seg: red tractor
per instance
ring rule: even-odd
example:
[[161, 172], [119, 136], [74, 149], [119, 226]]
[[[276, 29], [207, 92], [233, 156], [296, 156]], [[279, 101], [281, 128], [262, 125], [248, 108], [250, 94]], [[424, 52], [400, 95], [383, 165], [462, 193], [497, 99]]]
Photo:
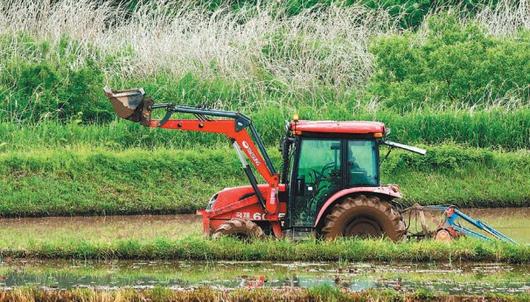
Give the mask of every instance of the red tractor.
[[[378, 237], [385, 236], [393, 240], [399, 240], [406, 235], [406, 225], [393, 200], [402, 196], [397, 185], [380, 185], [380, 159], [379, 148], [383, 145], [400, 148], [425, 155], [425, 150], [396, 143], [385, 140], [386, 129], [383, 123], [362, 121], [306, 121], [295, 118], [287, 124], [285, 136], [281, 143], [282, 164], [281, 174], [276, 171], [260, 137], [250, 119], [245, 115], [235, 112], [167, 104], [154, 104], [150, 98], [146, 97], [143, 89], [116, 91], [106, 88], [105, 91], [118, 115], [123, 118], [140, 123], [148, 127], [224, 134], [230, 140], [240, 160], [250, 185], [232, 188], [226, 188], [212, 196], [205, 209], [198, 211], [202, 216], [204, 233], [216, 237], [227, 235], [244, 238], [271, 235], [278, 237], [302, 238], [311, 235], [327, 239], [343, 236]], [[165, 109], [165, 116], [160, 119], [152, 119], [151, 112], [157, 109]], [[195, 115], [194, 119], [171, 118], [175, 113]], [[260, 173], [266, 184], [258, 184], [254, 172]]]

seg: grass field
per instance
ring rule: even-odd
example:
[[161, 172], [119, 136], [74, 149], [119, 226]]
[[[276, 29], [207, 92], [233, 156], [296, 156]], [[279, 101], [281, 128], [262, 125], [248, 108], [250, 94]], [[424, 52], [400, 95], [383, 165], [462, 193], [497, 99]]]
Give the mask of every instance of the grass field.
[[24, 249], [6, 247], [1, 249], [1, 256], [7, 258], [80, 259], [146, 259], [199, 260], [211, 261], [222, 260], [247, 261], [256, 260], [285, 261], [409, 261], [413, 262], [450, 261], [494, 261], [512, 263], [530, 263], [530, 247], [526, 245], [518, 245], [479, 241], [470, 239], [461, 239], [448, 244], [443, 242], [427, 241], [394, 243], [386, 240], [341, 240], [330, 242], [315, 240], [292, 242], [284, 240], [264, 240], [247, 243], [234, 239], [211, 240], [193, 236], [180, 239], [154, 238], [147, 240], [115, 240], [105, 243], [84, 240], [68, 241], [51, 241], [33, 244]]
[[[285, 121], [291, 119], [294, 112], [298, 112], [302, 119], [323, 120], [374, 120], [384, 122], [391, 131], [389, 139], [408, 144], [421, 144], [432, 145], [448, 143], [458, 144], [464, 146], [515, 151], [521, 149], [527, 149], [530, 144], [530, 110], [526, 108], [511, 110], [501, 109], [475, 112], [464, 110], [421, 112], [413, 112], [403, 115], [392, 112], [379, 111], [373, 113], [359, 112], [354, 109], [330, 107], [328, 108], [299, 108], [295, 111], [273, 107], [262, 110], [240, 110], [252, 118], [260, 134], [267, 145], [276, 146], [284, 134]], [[57, 148], [81, 146], [100, 147], [108, 149], [123, 150], [129, 148], [165, 148], [188, 149], [198, 147], [215, 147], [227, 145], [227, 139], [221, 135], [163, 130], [154, 130], [126, 121], [118, 120], [108, 124], [98, 124], [84, 125], [76, 122], [64, 123], [50, 121], [33, 124], [25, 124], [4, 122], [0, 124], [0, 151], [15, 150], [24, 150], [38, 148]]]
[[[74, 147], [68, 148], [35, 149], [6, 151], [0, 154], [0, 187], [3, 193], [0, 214], [4, 216], [43, 216], [89, 214], [193, 213], [197, 209], [204, 207], [211, 195], [225, 187], [247, 184], [233, 150], [227, 147], [211, 149], [201, 148], [184, 150], [172, 149], [131, 149], [117, 151], [100, 148]], [[528, 151], [504, 152], [445, 145], [428, 148], [429, 153], [423, 157], [395, 151], [382, 166], [382, 183], [399, 183], [405, 196], [403, 204], [418, 202], [422, 204], [452, 204], [471, 207], [529, 206], [530, 162]], [[278, 152], [274, 151], [272, 155], [275, 162], [279, 162]]]

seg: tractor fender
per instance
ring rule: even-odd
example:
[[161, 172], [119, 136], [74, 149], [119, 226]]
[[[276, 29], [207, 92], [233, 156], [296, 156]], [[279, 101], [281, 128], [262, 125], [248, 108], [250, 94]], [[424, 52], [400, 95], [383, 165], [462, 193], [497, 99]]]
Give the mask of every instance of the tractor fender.
[[357, 187], [346, 189], [341, 190], [332, 195], [323, 205], [320, 209], [315, 222], [314, 227], [317, 227], [321, 221], [324, 215], [337, 201], [342, 200], [346, 196], [354, 194], [360, 194], [365, 193], [375, 195], [383, 196], [389, 199], [400, 198], [401, 194], [397, 186], [389, 185], [391, 186], [369, 187]]

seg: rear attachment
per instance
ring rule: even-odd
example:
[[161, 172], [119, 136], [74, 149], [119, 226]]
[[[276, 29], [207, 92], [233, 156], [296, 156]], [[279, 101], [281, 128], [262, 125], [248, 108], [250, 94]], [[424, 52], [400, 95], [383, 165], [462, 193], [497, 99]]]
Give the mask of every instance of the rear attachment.
[[[516, 244], [514, 240], [487, 224], [477, 219], [475, 219], [461, 212], [457, 207], [453, 206], [436, 205], [428, 206], [423, 206], [416, 204], [402, 211], [403, 215], [408, 215], [408, 220], [407, 229], [409, 232], [408, 237], [420, 239], [425, 238], [433, 238], [440, 241], [448, 241], [460, 237], [467, 236], [489, 241], [494, 239]], [[425, 213], [442, 213], [442, 218], [434, 230], [430, 230]], [[421, 228], [416, 227], [416, 233], [410, 232], [411, 223], [413, 219], [420, 224]], [[460, 223], [462, 221], [466, 223], [470, 226], [465, 226]], [[478, 230], [474, 230], [469, 227], [474, 227]]]

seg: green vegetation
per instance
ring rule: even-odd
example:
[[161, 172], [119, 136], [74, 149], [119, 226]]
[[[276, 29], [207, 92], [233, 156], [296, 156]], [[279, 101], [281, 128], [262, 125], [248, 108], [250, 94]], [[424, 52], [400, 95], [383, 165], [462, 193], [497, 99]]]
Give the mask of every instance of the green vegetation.
[[[230, 148], [181, 150], [155, 149], [129, 149], [121, 151], [71, 146], [66, 148], [36, 149], [13, 151], [5, 150], [0, 156], [0, 189], [3, 193], [0, 214], [4, 216], [25, 216], [95, 214], [174, 213], [190, 213], [199, 208], [203, 208], [211, 195], [224, 187], [247, 184], [237, 159]], [[530, 158], [527, 151], [511, 152], [488, 151], [483, 149], [464, 148], [453, 145], [428, 147], [429, 153], [424, 157], [417, 156], [401, 152], [393, 152], [382, 166], [383, 183], [399, 183], [405, 196], [404, 205], [418, 202], [422, 204], [454, 204], [467, 207], [516, 206], [529, 206]], [[276, 150], [272, 155], [275, 162], [279, 163], [279, 155]]]
[[[424, 144], [431, 145], [447, 143], [453, 143], [475, 147], [509, 150], [526, 149], [530, 144], [530, 109], [522, 109], [511, 111], [500, 110], [469, 112], [462, 111], [444, 112], [417, 112], [400, 115], [388, 112], [366, 113], [350, 113], [344, 108], [330, 106], [317, 112], [301, 107], [299, 113], [302, 119], [317, 119], [339, 120], [343, 119], [360, 120], [376, 120], [384, 122], [391, 131], [389, 139], [409, 144]], [[228, 140], [221, 135], [149, 129], [127, 121], [119, 120], [111, 123], [84, 125], [77, 122], [61, 123], [52, 121], [30, 124], [0, 123], [0, 151], [15, 150], [24, 150], [35, 148], [57, 148], [81, 146], [98, 147], [115, 150], [124, 150], [128, 148], [170, 148], [185, 149], [200, 146], [215, 147], [226, 146]], [[270, 146], [277, 146], [284, 133], [285, 121], [293, 117], [277, 108], [270, 108], [257, 112], [250, 111], [244, 112], [252, 117], [265, 143]]]
[[[74, 120], [80, 118], [90, 121], [103, 118], [110, 120], [112, 116], [107, 103], [101, 96], [101, 84], [104, 78], [101, 63], [92, 58], [86, 58], [79, 63], [75, 49], [82, 47], [76, 42], [65, 37], [53, 45], [46, 41], [37, 41], [29, 35], [22, 33], [18, 35], [6, 35], [0, 36], [0, 43], [2, 66], [2, 71], [0, 75], [0, 97], [2, 113], [1, 118], [5, 120], [18, 120], [39, 121], [45, 119]], [[78, 68], [72, 68], [72, 64], [77, 64]], [[98, 55], [94, 50], [93, 54]]]
[[204, 206], [210, 195], [226, 186], [246, 184], [236, 160], [220, 136], [152, 130], [117, 120], [101, 89], [105, 84], [117, 88], [142, 87], [158, 102], [173, 102], [241, 111], [251, 116], [270, 149], [277, 145], [286, 119], [296, 112], [304, 119], [382, 120], [393, 130], [389, 138], [404, 143], [430, 146], [428, 157], [418, 158], [395, 152], [383, 166], [384, 182], [399, 183], [405, 195], [404, 203], [449, 203], [465, 206], [528, 206], [530, 128], [528, 7], [517, 1], [466, 1], [438, 3], [414, 0], [342, 1], [265, 1], [259, 10], [252, 6], [253, 1], [191, 1], [176, 10], [173, 2], [166, 4], [129, 1], [119, 8], [96, 1], [53, 1], [49, 6], [39, 1], [23, 0], [12, 5], [0, 3], [0, 60], [0, 187], [3, 193], [0, 216], [93, 214], [188, 213]]
[[188, 213], [202, 207], [211, 195], [225, 186], [239, 184], [242, 176], [237, 167], [236, 157], [226, 155], [227, 149], [200, 152], [175, 150], [159, 150], [155, 151], [130, 149], [119, 153], [92, 149], [71, 150], [65, 149], [53, 149], [20, 153], [3, 153], [0, 157], [4, 162], [1, 184], [4, 194], [0, 210], [4, 215], [36, 216], [45, 215], [160, 213]]
[[3, 257], [21, 258], [108, 259], [162, 259], [185, 260], [236, 260], [240, 261], [255, 260], [290, 261], [405, 261], [419, 262], [440, 261], [493, 261], [517, 263], [530, 263], [530, 246], [509, 244], [468, 239], [456, 240], [450, 244], [434, 241], [412, 241], [397, 243], [385, 240], [343, 240], [331, 241], [312, 240], [296, 242], [272, 239], [247, 243], [234, 239], [211, 240], [198, 237], [187, 237], [180, 239], [171, 239], [160, 237], [147, 240], [114, 240], [110, 242], [94, 242], [81, 239], [70, 241], [58, 241], [52, 240], [32, 244], [26, 248], [1, 247], [0, 252]]
[[326, 302], [331, 301], [393, 301], [425, 301], [426, 299], [438, 301], [482, 301], [486, 300], [499, 301], [528, 301], [528, 294], [505, 295], [501, 294], [489, 294], [477, 296], [469, 295], [450, 295], [430, 292], [426, 290], [410, 293], [403, 293], [393, 290], [371, 290], [360, 292], [345, 292], [330, 286], [318, 286], [307, 289], [285, 289], [277, 290], [265, 288], [251, 289], [240, 289], [229, 291], [203, 287], [191, 290], [174, 290], [158, 287], [150, 289], [134, 289], [102, 290], [85, 288], [66, 290], [53, 290], [30, 288], [7, 290], [0, 291], [0, 301], [40, 301], [44, 302], [61, 301], [125, 301], [172, 301], [176, 302], [183, 301], [289, 301], [293, 302], [312, 301]]
[[[403, 115], [381, 112], [374, 114], [352, 113], [349, 119], [384, 121], [391, 130], [390, 139], [411, 144], [437, 144], [450, 142], [477, 147], [487, 147], [511, 150], [524, 149], [530, 144], [530, 109], [522, 109], [511, 112], [506, 111], [470, 112], [431, 112], [411, 113]], [[0, 139], [5, 149], [26, 149], [33, 146], [52, 148], [80, 145], [95, 146], [115, 149], [164, 147], [169, 148], [189, 148], [199, 145], [208, 146], [219, 144], [225, 145], [227, 140], [223, 136], [149, 129], [126, 121], [117, 121], [109, 124], [85, 126], [75, 122], [65, 124], [54, 122], [43, 122], [36, 125], [5, 123], [0, 124]], [[282, 135], [285, 121], [291, 117], [277, 109], [273, 108], [255, 113], [251, 111], [247, 112], [254, 120], [267, 145], [277, 145]], [[329, 107], [324, 108], [317, 113], [301, 108], [300, 113], [304, 119], [340, 119], [348, 114], [344, 111]]]
[[427, 33], [409, 33], [399, 36], [392, 35], [376, 40], [373, 44], [372, 50], [376, 58], [377, 68], [369, 86], [371, 95], [380, 97], [387, 107], [393, 108], [400, 112], [406, 112], [424, 107], [483, 107], [507, 98], [522, 100], [527, 104], [530, 91], [530, 32], [522, 32], [512, 39], [501, 38], [487, 35], [484, 29], [472, 23], [461, 26], [455, 15], [438, 15], [429, 19]]
[[[107, 246], [119, 241], [131, 240], [140, 244], [150, 244], [154, 238], [164, 238], [168, 240], [184, 239], [188, 237], [200, 236], [202, 232], [201, 217], [193, 214], [188, 215], [114, 216], [96, 217], [92, 216], [86, 217], [57, 217], [35, 218], [13, 218], [0, 220], [0, 227], [3, 231], [0, 235], [0, 247], [12, 250], [31, 250], [36, 246], [45, 246], [49, 244], [57, 246], [67, 243], [71, 245], [78, 245], [88, 244], [92, 246]], [[484, 213], [484, 209], [478, 213], [472, 210], [466, 210], [464, 212], [480, 219], [522, 244], [530, 244], [530, 230], [526, 229], [529, 210], [510, 209], [503, 212], [498, 209], [493, 209]], [[441, 219], [441, 214], [435, 212], [434, 216], [427, 215], [429, 221], [431, 217], [433, 221], [429, 226], [429, 230], [434, 230]], [[412, 219], [410, 223], [411, 227], [411, 232], [415, 232], [417, 220]]]

